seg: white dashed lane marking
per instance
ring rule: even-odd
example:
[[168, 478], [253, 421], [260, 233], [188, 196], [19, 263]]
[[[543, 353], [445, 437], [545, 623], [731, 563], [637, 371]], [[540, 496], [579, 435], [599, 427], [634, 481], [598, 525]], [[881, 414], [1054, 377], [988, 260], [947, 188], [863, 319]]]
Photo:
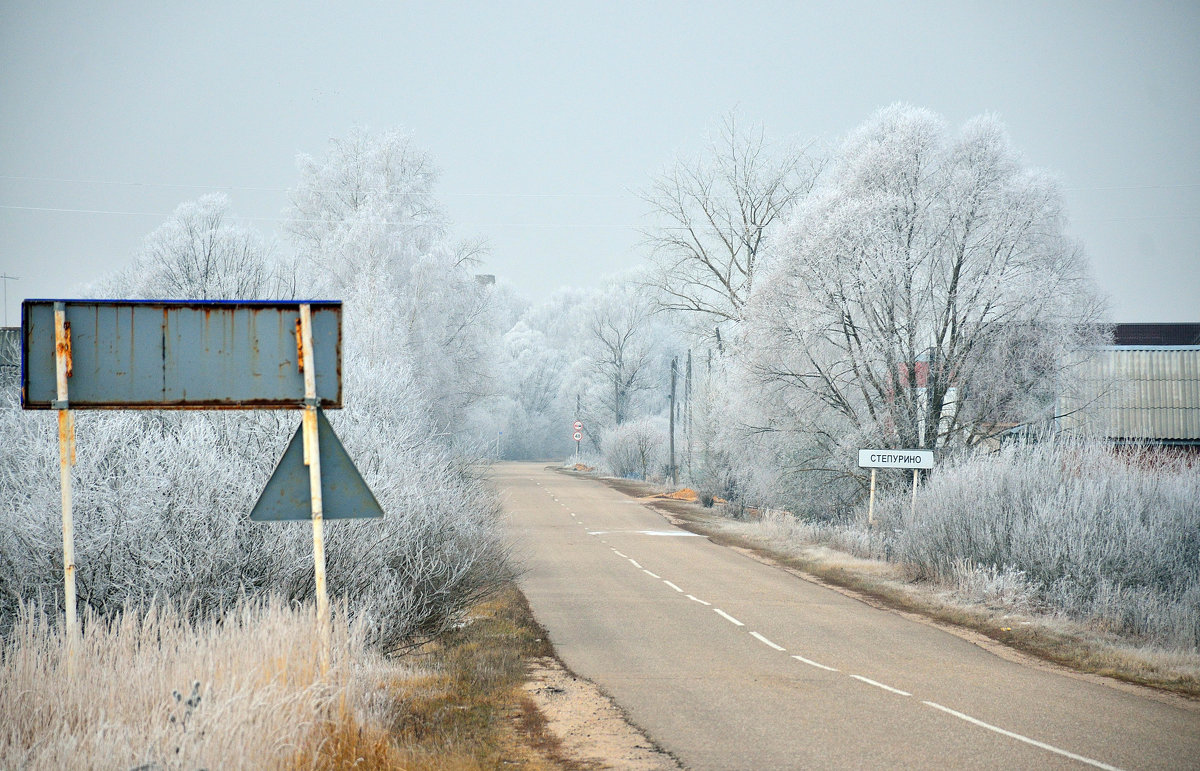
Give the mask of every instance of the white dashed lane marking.
[[784, 648], [771, 641], [756, 631], [751, 631], [750, 634], [764, 644], [778, 651], [784, 651]]
[[879, 688], [906, 697], [913, 695], [907, 692], [884, 684], [859, 675], [855, 675], [851, 674], [852, 678]]
[[690, 594], [687, 594], [688, 599], [689, 599], [706, 606], [711, 606], [711, 603], [705, 601], [694, 596]]
[[816, 662], [798, 655], [794, 655], [791, 657], [803, 663], [816, 668], [832, 672], [839, 672], [840, 670]]
[[681, 593], [684, 591], [675, 584], [668, 580], [664, 579], [664, 583], [670, 587], [677, 592]]
[[713, 608], [716, 613], [732, 623], [737, 626], [745, 626], [742, 622], [718, 608]]
[[1109, 771], [1122, 771], [1119, 768], [1033, 739], [995, 726], [936, 703], [928, 701], [921, 702], [926, 705], [975, 725], [999, 734], [1092, 766]]

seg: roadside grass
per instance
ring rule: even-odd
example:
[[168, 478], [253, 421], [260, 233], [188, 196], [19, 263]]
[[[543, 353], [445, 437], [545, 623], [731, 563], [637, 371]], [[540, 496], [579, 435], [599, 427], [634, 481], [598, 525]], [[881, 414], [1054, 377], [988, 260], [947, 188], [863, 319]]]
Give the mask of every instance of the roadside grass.
[[975, 641], [1002, 646], [1082, 673], [1095, 674], [1200, 699], [1200, 654], [1164, 648], [1126, 634], [1068, 618], [1053, 609], [1028, 602], [1023, 592], [1010, 590], [1005, 576], [960, 575], [956, 580], [940, 580], [908, 565], [863, 557], [816, 540], [795, 517], [779, 512], [759, 512], [749, 520], [735, 520], [718, 514], [695, 503], [652, 496], [665, 491], [661, 485], [626, 479], [598, 477], [601, 481], [626, 494], [641, 498], [680, 527], [708, 536], [715, 542], [746, 551], [751, 556], [792, 569], [810, 579], [853, 594], [872, 604], [911, 613], [982, 638]]
[[279, 601], [244, 602], [219, 621], [193, 622], [179, 608], [166, 604], [111, 620], [88, 618], [74, 661], [68, 661], [62, 638], [46, 616], [28, 606], [0, 649], [0, 768], [142, 769], [191, 768], [254, 769], [485, 769], [505, 767], [534, 770], [578, 768], [560, 756], [560, 746], [522, 687], [531, 661], [550, 654], [550, 646], [517, 590], [511, 585], [471, 610], [467, 623], [398, 657], [384, 657], [366, 646], [363, 631], [335, 613], [331, 669], [319, 678], [311, 609], [290, 607]]
[[516, 768], [523, 769], [572, 769], [578, 767], [562, 757], [559, 741], [547, 730], [543, 716], [522, 688], [531, 662], [554, 653], [542, 629], [536, 624], [522, 595], [510, 584], [498, 595], [474, 607], [464, 624], [405, 654], [406, 677], [391, 677], [384, 687], [387, 720], [366, 733], [351, 714], [327, 722], [315, 758], [302, 753], [293, 768], [350, 768], [369, 753], [374, 753], [367, 767], [411, 770]]

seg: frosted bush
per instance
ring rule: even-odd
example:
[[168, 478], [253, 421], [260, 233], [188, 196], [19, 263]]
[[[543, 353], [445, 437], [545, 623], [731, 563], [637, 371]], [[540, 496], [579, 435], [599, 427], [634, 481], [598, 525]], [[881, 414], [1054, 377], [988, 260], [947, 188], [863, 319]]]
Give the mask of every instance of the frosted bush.
[[667, 464], [668, 421], [660, 417], [644, 417], [617, 425], [607, 431], [601, 439], [601, 452], [607, 471], [616, 476], [646, 479], [661, 475]]
[[1026, 578], [1024, 572], [1012, 566], [980, 566], [965, 560], [961, 560], [954, 564], [953, 580], [956, 587], [963, 596], [970, 600], [992, 606], [996, 606], [1011, 610], [1029, 610], [1036, 592], [1036, 587], [1032, 586]]
[[1063, 441], [1006, 446], [1000, 453], [967, 455], [944, 462], [919, 490], [915, 516], [906, 493], [885, 495], [876, 508], [885, 532], [892, 532], [893, 555], [939, 577], [962, 580], [963, 565], [972, 565], [1012, 582], [1018, 577], [1034, 598], [1069, 614], [1164, 644], [1200, 648], [1200, 470], [1192, 459], [1141, 449], [1115, 451], [1104, 444]]
[[[310, 601], [314, 591], [309, 523], [260, 524], [248, 521], [248, 514], [299, 420], [295, 413], [211, 413], [84, 413], [77, 416], [78, 463], [74, 470], [77, 579], [80, 604], [105, 617], [126, 608], [130, 602], [156, 595], [188, 600], [194, 614], [218, 614], [243, 595], [276, 592], [293, 601]], [[347, 409], [329, 418], [387, 514], [382, 520], [328, 522], [326, 526], [329, 590], [367, 623], [369, 640], [384, 647], [396, 647], [412, 636], [437, 632], [461, 609], [511, 575], [502, 536], [494, 521], [498, 503], [481, 482], [468, 476], [449, 451], [431, 440], [419, 417]], [[22, 412], [11, 401], [0, 410], [0, 514], [6, 523], [0, 535], [0, 634], [12, 624], [20, 600], [62, 598], [62, 549], [56, 429], [52, 414]]]

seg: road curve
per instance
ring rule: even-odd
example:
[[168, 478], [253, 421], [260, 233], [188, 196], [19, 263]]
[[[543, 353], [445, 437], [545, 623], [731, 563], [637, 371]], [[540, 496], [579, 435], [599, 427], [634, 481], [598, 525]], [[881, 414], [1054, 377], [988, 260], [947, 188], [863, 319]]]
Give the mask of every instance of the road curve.
[[1141, 692], [1003, 659], [951, 633], [863, 603], [680, 530], [637, 501], [599, 483], [546, 470], [542, 464], [503, 463], [493, 467], [492, 477], [503, 495], [519, 557], [527, 570], [520, 585], [564, 662], [578, 674], [597, 683], [662, 747], [691, 769], [888, 768], [1028, 768], [1175, 769], [1200, 768], [1200, 704]]

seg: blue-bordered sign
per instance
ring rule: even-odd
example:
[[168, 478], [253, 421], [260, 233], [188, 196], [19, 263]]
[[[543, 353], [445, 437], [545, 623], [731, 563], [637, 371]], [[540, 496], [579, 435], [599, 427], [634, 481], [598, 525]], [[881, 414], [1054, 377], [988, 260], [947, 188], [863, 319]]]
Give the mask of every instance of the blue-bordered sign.
[[[223, 302], [28, 300], [22, 304], [22, 406], [27, 409], [57, 408], [55, 306], [59, 302], [65, 308], [69, 354], [69, 408], [74, 409], [259, 409], [298, 408], [304, 406], [304, 382], [299, 363], [299, 302], [239, 301]], [[317, 396], [325, 409], [342, 407], [341, 303], [337, 301], [312, 302], [311, 309]]]

